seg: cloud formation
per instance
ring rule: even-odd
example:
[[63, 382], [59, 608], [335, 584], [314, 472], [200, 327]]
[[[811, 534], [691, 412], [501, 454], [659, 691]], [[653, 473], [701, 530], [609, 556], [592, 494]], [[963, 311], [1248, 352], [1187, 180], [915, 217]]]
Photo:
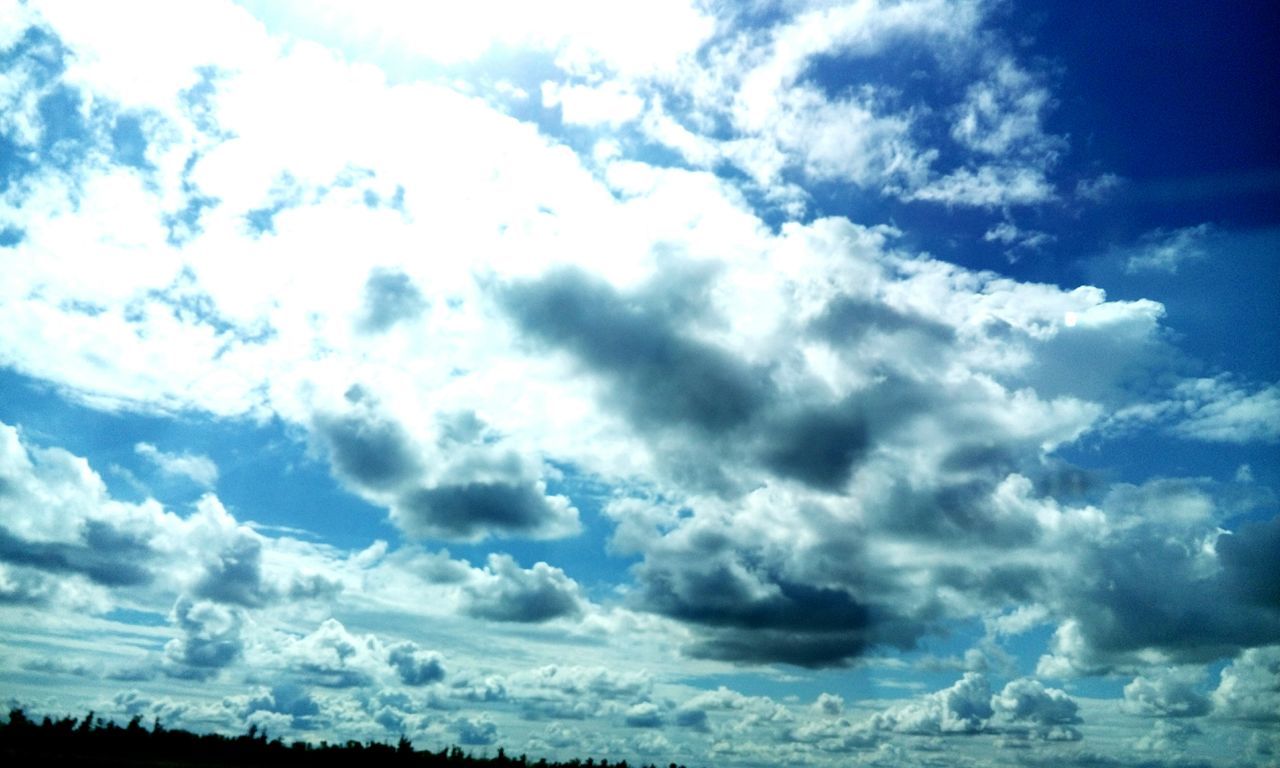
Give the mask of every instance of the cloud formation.
[[[854, 759], [911, 764], [945, 740], [961, 761], [1018, 761], [1107, 762], [1092, 743], [1202, 753], [1274, 721], [1274, 649], [1280, 640], [1280, 526], [1263, 451], [1280, 439], [1280, 392], [1266, 360], [1234, 373], [1230, 357], [1193, 360], [1176, 289], [1139, 299], [1138, 289], [1213, 262], [1222, 224], [1093, 213], [1132, 187], [1097, 162], [1057, 60], [1036, 48], [1020, 11], [981, 1], [789, 3], [747, 8], [674, 1], [459, 8], [229, 3], [201, 0], [181, 9], [147, 5], [144, 26], [110, 8], [35, 2], [0, 7], [0, 360], [13, 391], [0, 426], [0, 618], [25, 633], [1, 672], [137, 684], [116, 706], [207, 727], [413, 735], [416, 744], [512, 745], [776, 766]], [[249, 433], [285, 458], [275, 480], [309, 479], [290, 493], [259, 491]], [[1075, 286], [1074, 256], [1106, 253], [1123, 287]], [[1124, 699], [1089, 700], [1070, 680], [1124, 674]], [[204, 490], [190, 505], [151, 500], [141, 479]], [[91, 664], [59, 622], [106, 640]], [[1101, 233], [1100, 220], [1141, 219], [1147, 234]], [[202, 683], [184, 704], [163, 698], [185, 679]], [[968, 671], [948, 687], [922, 679], [942, 668]]]

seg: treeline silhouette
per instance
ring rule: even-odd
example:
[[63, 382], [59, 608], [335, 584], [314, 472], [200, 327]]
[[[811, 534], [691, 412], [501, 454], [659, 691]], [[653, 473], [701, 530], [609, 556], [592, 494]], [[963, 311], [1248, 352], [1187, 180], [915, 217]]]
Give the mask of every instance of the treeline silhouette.
[[[215, 733], [203, 734], [163, 727], [157, 718], [149, 728], [143, 726], [141, 716], [135, 716], [125, 727], [95, 717], [91, 710], [83, 719], [68, 717], [56, 721], [46, 716], [38, 723], [28, 717], [22, 709], [12, 709], [7, 723], [0, 725], [0, 764], [7, 766], [134, 766], [152, 768], [171, 768], [237, 766], [411, 766], [422, 768], [438, 766], [505, 766], [509, 768], [629, 768], [625, 760], [611, 763], [606, 759], [573, 759], [566, 762], [531, 761], [524, 755], [512, 758], [500, 747], [495, 756], [475, 756], [454, 745], [437, 752], [415, 750], [408, 738], [401, 736], [397, 745], [350, 740], [339, 744], [294, 741], [288, 745], [251, 725], [246, 734], [232, 737]], [[686, 768], [671, 762], [667, 768]], [[641, 768], [658, 768], [652, 763]]]

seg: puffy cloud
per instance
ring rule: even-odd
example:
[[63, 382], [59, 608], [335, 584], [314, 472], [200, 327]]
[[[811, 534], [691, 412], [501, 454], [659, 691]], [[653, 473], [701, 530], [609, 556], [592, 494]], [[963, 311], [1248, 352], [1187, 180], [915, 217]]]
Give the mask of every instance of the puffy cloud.
[[497, 742], [498, 732], [497, 725], [489, 718], [483, 715], [478, 717], [460, 717], [453, 721], [453, 727], [461, 744], [479, 746], [489, 745]]
[[[1057, 599], [1070, 619], [1059, 626], [1052, 643], [1054, 654], [1042, 660], [1042, 674], [1066, 674], [1142, 666], [1143, 661], [1201, 662], [1256, 645], [1274, 642], [1280, 635], [1280, 616], [1269, 576], [1280, 557], [1273, 543], [1276, 521], [1244, 524], [1232, 535], [1219, 531], [1213, 515], [1222, 513], [1192, 485], [1155, 482], [1139, 488], [1116, 488], [1106, 505], [1114, 525], [1124, 532], [1081, 548], [1078, 572], [1089, 576], [1071, 589], [1062, 589]], [[1145, 503], [1159, 499], [1160, 516], [1153, 516]]]
[[1201, 670], [1193, 668], [1169, 668], [1152, 675], [1142, 675], [1135, 678], [1124, 687], [1124, 707], [1137, 714], [1161, 717], [1198, 717], [1208, 713], [1211, 706], [1210, 698], [1196, 689], [1204, 676]]
[[844, 710], [844, 699], [838, 695], [831, 694], [823, 692], [819, 695], [813, 706], [814, 710], [826, 716], [838, 716], [842, 714]]
[[435, 445], [418, 442], [402, 425], [386, 414], [364, 387], [355, 386], [346, 391], [346, 413], [318, 413], [313, 421], [316, 434], [324, 444], [337, 476], [375, 503], [390, 505], [393, 519], [412, 535], [472, 540], [491, 535], [545, 538], [561, 537], [578, 530], [578, 513], [565, 496], [547, 496], [545, 482], [536, 478], [527, 460], [515, 452], [491, 443], [480, 422], [461, 432], [446, 418]]
[[994, 712], [990, 685], [981, 673], [969, 672], [949, 688], [929, 694], [916, 700], [895, 706], [875, 715], [871, 722], [876, 729], [926, 735], [976, 733], [985, 729]]
[[1280, 645], [1270, 645], [1246, 650], [1221, 672], [1219, 685], [1212, 693], [1214, 715], [1247, 721], [1267, 723], [1280, 721]]
[[608, 378], [614, 387], [619, 407], [640, 426], [690, 425], [713, 433], [729, 430], [751, 418], [768, 396], [768, 382], [764, 372], [752, 369], [725, 352], [682, 335], [664, 307], [645, 307], [643, 302], [621, 296], [608, 285], [576, 270], [553, 273], [535, 282], [513, 285], [502, 292], [502, 303], [524, 331], [543, 342], [571, 352], [586, 368]]
[[214, 676], [241, 656], [244, 649], [242, 634], [243, 617], [239, 610], [207, 601], [195, 601], [183, 596], [174, 606], [169, 618], [183, 634], [171, 640], [164, 647], [164, 672], [175, 677], [202, 679]]
[[628, 727], [651, 728], [662, 727], [663, 721], [659, 707], [651, 702], [640, 702], [628, 708], [625, 714], [624, 722]]
[[417, 686], [440, 681], [444, 678], [445, 672], [440, 654], [419, 649], [414, 643], [402, 643], [391, 648], [388, 654], [388, 661], [395, 670], [401, 681], [407, 685]]
[[1046, 687], [1036, 679], [1023, 678], [1009, 682], [998, 694], [992, 697], [991, 703], [994, 710], [1011, 723], [1029, 723], [1038, 737], [1051, 740], [1075, 741], [1081, 738], [1080, 732], [1072, 726], [1082, 723], [1078, 704], [1062, 690]]
[[[313, 632], [291, 641], [283, 652], [291, 667], [303, 675], [306, 680], [317, 685], [339, 688], [367, 685], [379, 679], [386, 670], [385, 653], [378, 639], [372, 635], [352, 635], [339, 620], [331, 618], [322, 622]], [[397, 673], [401, 673], [401, 666], [396, 663]]]
[[193, 595], [200, 598], [249, 607], [261, 606], [275, 597], [274, 590], [264, 582], [262, 570], [262, 545], [259, 539], [241, 531], [240, 535], [211, 557], [198, 581], [193, 586]]
[[251, 722], [256, 722], [262, 727], [263, 721], [254, 719], [255, 713], [270, 713], [285, 716], [275, 722], [286, 724], [290, 728], [306, 729], [321, 713], [319, 704], [307, 689], [291, 683], [282, 683], [263, 690], [250, 698], [245, 705], [245, 717]]
[[[456, 24], [406, 23], [441, 45], [399, 39], [429, 56], [470, 60], [500, 39], [533, 45], [568, 77], [544, 90], [567, 124], [620, 125], [675, 148], [695, 170], [658, 169], [630, 158], [632, 133], [587, 158], [474, 96], [424, 82], [395, 84], [308, 43], [281, 46], [240, 9], [208, 2], [153, 41], [94, 12], [47, 11], [66, 41], [41, 28], [21, 35], [0, 124], [16, 152], [1, 182], [0, 226], [20, 208], [22, 235], [0, 253], [0, 361], [104, 407], [275, 417], [306, 430], [341, 484], [388, 513], [409, 536], [475, 541], [488, 537], [554, 538], [582, 530], [573, 501], [548, 489], [559, 467], [621, 489], [607, 507], [615, 550], [638, 561], [622, 600], [692, 656], [743, 663], [843, 664], [884, 646], [906, 648], [955, 620], [1001, 614], [1000, 637], [1057, 621], [1048, 669], [1068, 674], [1239, 654], [1213, 698], [1219, 711], [1254, 718], [1269, 702], [1257, 646], [1280, 638], [1274, 583], [1277, 520], [1236, 525], [1206, 490], [1156, 482], [1139, 488], [1072, 482], [1053, 454], [1163, 384], [1162, 306], [1150, 301], [1109, 301], [1100, 289], [1028, 284], [910, 252], [893, 230], [833, 218], [771, 226], [747, 201], [804, 209], [796, 179], [840, 182], [869, 197], [1003, 209], [1055, 199], [1054, 158], [1064, 144], [1043, 127], [1054, 100], [1041, 76], [1009, 57], [976, 3], [911, 2], [777, 8], [751, 32], [678, 3], [567, 14], [498, 14], [496, 36], [472, 35], [470, 10]], [[557, 567], [494, 554], [479, 571], [443, 552], [371, 550], [346, 560], [254, 534], [207, 496], [189, 516], [113, 499], [84, 462], [61, 451], [23, 448], [16, 432], [0, 430], [0, 600], [111, 606], [124, 594], [183, 591], [162, 665], [170, 674], [207, 677], [256, 652], [250, 631], [278, 639], [281, 669], [309, 685], [428, 685], [444, 678], [440, 655], [406, 642], [390, 645], [351, 618], [394, 609], [463, 613], [450, 621], [544, 622], [589, 614], [582, 588]], [[510, 700], [521, 716], [611, 717], [614, 725], [674, 725], [718, 733], [731, 707], [751, 711], [740, 727], [779, 730], [787, 709], [724, 695], [697, 695], [676, 709], [650, 701], [654, 681], [592, 666], [523, 674], [461, 673], [450, 651], [451, 687], [428, 688], [437, 703]], [[834, 697], [819, 699], [824, 721], [795, 727], [793, 749], [866, 749], [897, 733], [932, 735], [1000, 730], [1071, 739], [1079, 709], [1063, 692], [1021, 679], [991, 697], [984, 676], [969, 675], [951, 687], [881, 713], [875, 729], [845, 725]], [[1184, 383], [1159, 411], [1181, 437], [1238, 444], [1275, 438], [1273, 389], [1219, 378]], [[878, 81], [830, 94], [813, 74], [828, 65], [875, 72], [876, 57], [903, 51], [928, 82], [944, 62], [951, 104], [928, 104]], [[368, 604], [283, 640], [248, 619], [319, 609], [282, 603], [283, 596], [356, 600], [358, 590]], [[1197, 711], [1203, 704], [1164, 678], [1141, 676], [1125, 692], [1142, 713]], [[1172, 270], [1200, 245], [1196, 228], [1152, 238], [1128, 265]], [[276, 687], [249, 716], [313, 717], [316, 699]], [[211, 487], [217, 468], [140, 443], [138, 456]], [[450, 724], [465, 743], [492, 743], [497, 725], [465, 715]], [[1042, 233], [1015, 228], [1007, 212], [988, 240], [1031, 249]], [[408, 707], [380, 700], [363, 712], [388, 727], [413, 726]], [[1107, 175], [1078, 185], [1077, 198], [1096, 198], [1116, 181]], [[317, 24], [343, 18], [370, 35], [369, 19], [334, 9]], [[758, 763], [792, 764], [808, 755], [780, 752]]]
[[1150, 752], [1180, 754], [1184, 754], [1191, 739], [1201, 734], [1202, 730], [1193, 722], [1161, 719], [1153, 722], [1151, 731], [1144, 735], [1134, 742], [1134, 748], [1143, 752]]
[[531, 569], [522, 569], [510, 555], [491, 554], [484, 571], [464, 587], [466, 598], [463, 609], [468, 615], [498, 621], [531, 623], [578, 615], [583, 609], [584, 600], [579, 586], [560, 569], [539, 561]]

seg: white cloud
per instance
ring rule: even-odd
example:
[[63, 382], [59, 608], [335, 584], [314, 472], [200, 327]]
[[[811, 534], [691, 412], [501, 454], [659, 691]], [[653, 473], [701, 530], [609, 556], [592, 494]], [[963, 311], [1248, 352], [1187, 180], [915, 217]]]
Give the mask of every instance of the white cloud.
[[1041, 169], [1031, 167], [991, 165], [983, 165], [976, 169], [962, 168], [906, 192], [905, 199], [937, 202], [951, 206], [962, 205], [990, 208], [1011, 205], [1026, 205], [1051, 201], [1056, 195]]
[[608, 82], [599, 86], [570, 85], [565, 86], [549, 81], [542, 84], [542, 103], [544, 107], [559, 107], [563, 119], [566, 123], [590, 126], [605, 124], [615, 127], [638, 118], [645, 107], [644, 100], [635, 94], [627, 91], [617, 82]]
[[887, 710], [875, 716], [872, 721], [876, 729], [918, 734], [974, 733], [984, 730], [993, 714], [991, 690], [987, 681], [980, 673], [970, 672], [950, 687]]
[[1275, 442], [1280, 439], [1280, 384], [1264, 386], [1253, 392], [1225, 378], [1204, 378], [1183, 382], [1174, 392], [1183, 399], [1172, 403], [1187, 411], [1187, 416], [1173, 426], [1174, 433], [1184, 437], [1203, 441], [1232, 443]]
[[1128, 251], [1125, 260], [1124, 269], [1127, 273], [1152, 272], [1176, 273], [1182, 265], [1207, 258], [1208, 254], [1205, 241], [1211, 236], [1212, 229], [1208, 223], [1172, 231], [1156, 230], [1143, 236], [1140, 243]]
[[522, 569], [509, 555], [491, 554], [484, 573], [465, 587], [467, 598], [463, 608], [469, 615], [500, 621], [535, 623], [563, 617], [572, 617], [581, 613], [583, 598], [579, 586], [560, 569], [539, 561], [531, 569]]
[[151, 462], [165, 474], [173, 476], [184, 477], [202, 486], [210, 488], [217, 484], [218, 477], [218, 467], [208, 456], [186, 453], [170, 453], [159, 450], [152, 444], [141, 442], [134, 446], [136, 453]]
[[1263, 723], [1280, 721], [1280, 692], [1275, 681], [1280, 677], [1280, 646], [1273, 645], [1248, 649], [1229, 665], [1222, 670], [1219, 684], [1212, 693], [1214, 714], [1218, 716]]
[[1202, 670], [1194, 668], [1167, 668], [1154, 674], [1135, 677], [1124, 689], [1124, 707], [1137, 714], [1161, 717], [1195, 717], [1207, 714], [1211, 705], [1209, 697], [1196, 689], [1203, 678]]

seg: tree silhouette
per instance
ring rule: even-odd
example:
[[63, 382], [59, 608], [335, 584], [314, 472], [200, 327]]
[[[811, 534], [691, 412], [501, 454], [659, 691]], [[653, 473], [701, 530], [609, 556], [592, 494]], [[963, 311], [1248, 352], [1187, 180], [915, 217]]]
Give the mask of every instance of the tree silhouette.
[[[134, 716], [124, 728], [98, 718], [92, 710], [80, 722], [70, 716], [56, 721], [47, 716], [37, 726], [21, 708], [9, 711], [8, 722], [0, 725], [0, 765], [129, 766], [139, 768], [219, 768], [229, 766], [405, 766], [432, 768], [451, 766], [531, 766], [524, 754], [513, 760], [500, 746], [495, 757], [474, 757], [455, 744], [436, 752], [415, 750], [407, 737], [402, 734], [397, 745], [350, 740], [340, 745], [321, 740], [318, 746], [299, 740], [287, 746], [278, 738], [270, 739], [267, 731], [251, 724], [246, 733], [232, 738], [218, 733], [197, 734], [185, 730], [164, 728], [156, 717], [150, 730], [143, 728], [141, 715]], [[614, 763], [589, 757], [558, 763], [539, 758], [532, 768], [629, 768], [625, 760]], [[667, 768], [686, 768], [673, 762]], [[657, 768], [652, 763], [641, 768]]]

